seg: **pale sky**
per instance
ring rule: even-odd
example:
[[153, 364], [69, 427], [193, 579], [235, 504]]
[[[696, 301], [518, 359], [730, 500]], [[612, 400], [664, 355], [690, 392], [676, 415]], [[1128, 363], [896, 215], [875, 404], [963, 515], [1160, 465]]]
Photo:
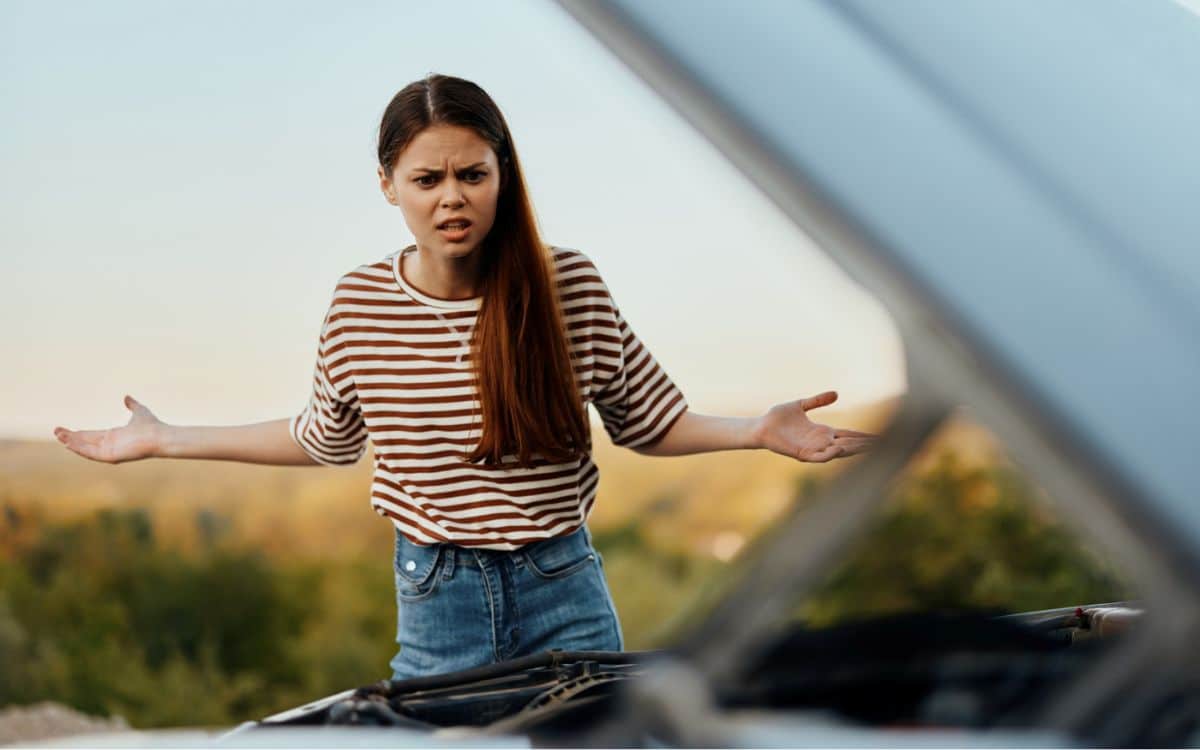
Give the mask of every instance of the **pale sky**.
[[741, 174], [631, 72], [550, 0], [491, 2], [63, 2], [0, 2], [0, 249], [6, 366], [0, 369], [0, 437], [51, 438], [55, 424], [82, 430], [124, 424], [129, 417], [121, 398], [128, 392], [170, 424], [237, 424], [293, 416], [307, 403], [319, 328], [338, 276], [412, 242], [399, 210], [385, 202], [376, 182], [375, 136], [385, 104], [407, 83], [432, 71], [469, 78], [489, 92], [508, 118], [546, 241], [582, 250], [595, 261], [627, 320], [687, 396], [693, 411], [726, 416], [754, 416], [775, 404], [834, 388], [848, 407], [898, 395], [906, 388], [901, 343], [888, 311], [853, 282]]

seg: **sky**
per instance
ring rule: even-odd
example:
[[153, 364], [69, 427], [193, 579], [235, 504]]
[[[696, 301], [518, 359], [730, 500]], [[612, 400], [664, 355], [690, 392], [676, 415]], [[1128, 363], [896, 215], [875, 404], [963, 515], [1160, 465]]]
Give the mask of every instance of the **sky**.
[[293, 416], [307, 404], [320, 325], [339, 275], [412, 243], [398, 208], [385, 203], [376, 178], [375, 136], [385, 104], [407, 83], [434, 71], [471, 79], [489, 92], [509, 121], [545, 241], [585, 252], [593, 259], [630, 325], [687, 396], [693, 412], [752, 417], [779, 403], [833, 389], [850, 408], [899, 395], [906, 388], [903, 349], [892, 316], [685, 121], [556, 4], [547, 0], [429, 2], [67, 2], [0, 2], [0, 243], [0, 304], [8, 365], [0, 369], [0, 436], [51, 439], [55, 425], [87, 430], [125, 424], [130, 414], [121, 401], [129, 393], [172, 424], [240, 424]]

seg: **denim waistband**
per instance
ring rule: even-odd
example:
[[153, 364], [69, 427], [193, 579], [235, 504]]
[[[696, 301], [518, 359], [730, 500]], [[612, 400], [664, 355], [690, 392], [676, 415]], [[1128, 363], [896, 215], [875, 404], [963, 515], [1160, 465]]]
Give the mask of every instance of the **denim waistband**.
[[523, 548], [511, 551], [466, 547], [450, 544], [445, 544], [442, 554], [446, 556], [449, 563], [452, 559], [454, 564], [466, 567], [480, 567], [481, 562], [486, 565], [495, 564], [507, 558], [512, 558], [519, 561], [523, 553]]
[[413, 544], [397, 531], [397, 563], [403, 567], [404, 572], [416, 579], [423, 578], [437, 563], [438, 559], [444, 560], [443, 573], [448, 577], [456, 566], [471, 568], [493, 567], [509, 559], [516, 567], [522, 567], [527, 560], [532, 558], [535, 565], [539, 562], [552, 563], [566, 557], [580, 557], [592, 550], [591, 535], [585, 524], [567, 534], [529, 543], [515, 550], [497, 550], [486, 548], [461, 546], [447, 543], [426, 546]]
[[446, 544], [444, 553], [455, 558], [454, 563], [471, 567], [478, 567], [481, 561], [485, 564], [492, 564], [506, 558], [519, 562], [528, 554], [540, 555], [552, 548], [591, 546], [591, 535], [584, 524], [570, 533], [532, 542], [512, 551], [473, 547], [464, 547], [452, 544]]

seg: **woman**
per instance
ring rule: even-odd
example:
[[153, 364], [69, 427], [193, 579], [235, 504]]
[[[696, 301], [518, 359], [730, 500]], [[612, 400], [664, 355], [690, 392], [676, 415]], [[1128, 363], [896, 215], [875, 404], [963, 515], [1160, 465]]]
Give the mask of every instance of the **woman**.
[[304, 411], [289, 419], [231, 427], [181, 427], [162, 423], [147, 407], [126, 396], [132, 419], [125, 426], [103, 431], [55, 430], [56, 438], [83, 457], [114, 463], [158, 456], [294, 465], [347, 465], [360, 459], [369, 437], [376, 451], [371, 505], [395, 526], [394, 570], [398, 604], [397, 653], [391, 663], [393, 679], [451, 671], [547, 650], [622, 650], [624, 641], [602, 568], [586, 525], [599, 482], [584, 405], [592, 402], [614, 442], [649, 455], [674, 455], [741, 448], [764, 448], [804, 461], [821, 462], [867, 450], [876, 436], [812, 423], [805, 412], [834, 402], [833, 391], [775, 406], [759, 418], [722, 418], [691, 413], [683, 395], [625, 322], [592, 261], [581, 251], [545, 246], [539, 237], [511, 134], [497, 106], [481, 88], [463, 79], [432, 74], [401, 89], [384, 111], [378, 139], [379, 181], [388, 202], [399, 207], [416, 244], [341, 276], [322, 325], [311, 397]]

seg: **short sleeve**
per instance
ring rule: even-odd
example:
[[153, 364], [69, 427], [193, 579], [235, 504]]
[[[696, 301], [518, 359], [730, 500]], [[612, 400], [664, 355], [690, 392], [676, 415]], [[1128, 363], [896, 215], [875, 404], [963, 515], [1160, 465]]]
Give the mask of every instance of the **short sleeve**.
[[605, 429], [615, 445], [634, 448], [652, 444], [659, 440], [689, 407], [685, 396], [635, 333], [623, 316], [605, 285], [600, 281], [612, 313], [601, 313], [600, 330], [608, 335], [604, 337], [618, 344], [613, 352], [616, 368], [593, 394], [592, 401], [600, 416]]
[[349, 371], [349, 362], [337, 341], [340, 327], [336, 305], [336, 291], [335, 298], [324, 319], [319, 340], [311, 394], [306, 408], [290, 420], [289, 428], [292, 439], [318, 463], [333, 466], [356, 464], [366, 450], [367, 434], [355, 385]]

